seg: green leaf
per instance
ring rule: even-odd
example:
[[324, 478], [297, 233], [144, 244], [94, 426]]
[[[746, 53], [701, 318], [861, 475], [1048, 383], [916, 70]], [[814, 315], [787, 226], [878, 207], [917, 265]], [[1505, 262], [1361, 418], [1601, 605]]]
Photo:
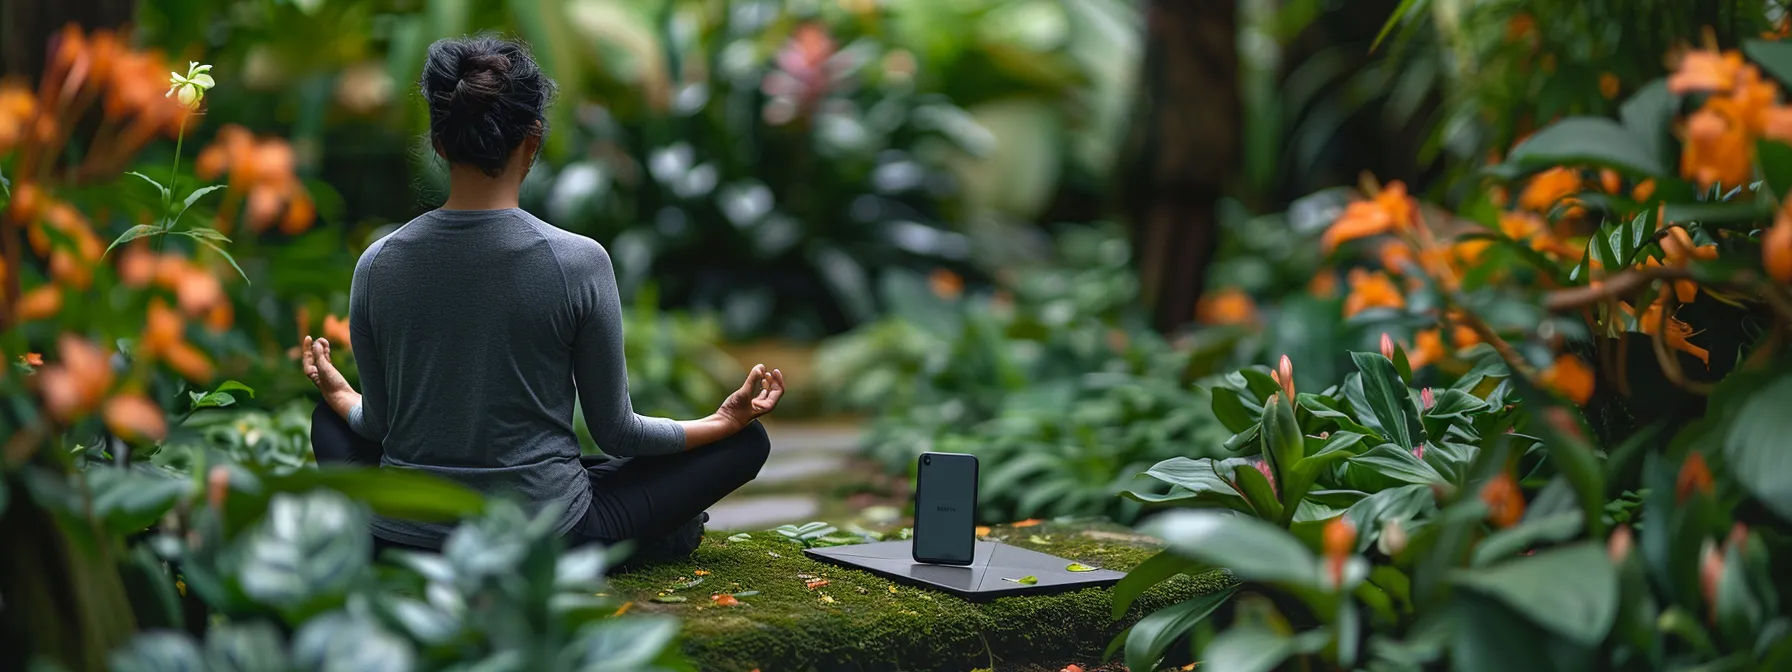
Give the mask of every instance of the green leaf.
[[749, 533], [743, 532], [729, 536], [726, 540], [730, 542], [743, 542], [748, 540], [751, 538]]
[[92, 515], [115, 532], [123, 534], [144, 530], [155, 524], [168, 514], [182, 498], [194, 491], [194, 482], [188, 478], [171, 477], [163, 471], [142, 466], [117, 467], [109, 466], [97, 466], [86, 471], [87, 486], [92, 496]]
[[185, 633], [165, 632], [141, 633], [133, 636], [127, 645], [109, 656], [109, 669], [118, 672], [198, 672], [207, 668], [197, 645]]
[[1538, 543], [1554, 543], [1573, 539], [1583, 529], [1583, 515], [1577, 507], [1536, 520], [1526, 520], [1510, 528], [1492, 533], [1475, 548], [1472, 566], [1483, 566], [1516, 556], [1520, 552]]
[[253, 389], [245, 384], [235, 380], [227, 380], [215, 388], [214, 392], [241, 392], [254, 399], [255, 394]]
[[1201, 564], [1176, 555], [1173, 551], [1166, 550], [1160, 552], [1136, 566], [1113, 587], [1113, 618], [1117, 620], [1123, 617], [1133, 602], [1148, 589], [1179, 574], [1189, 574], [1203, 568]]
[[688, 602], [688, 598], [684, 596], [674, 595], [658, 595], [649, 599], [653, 602], [660, 603], [683, 603]]
[[1792, 520], [1792, 472], [1792, 451], [1786, 447], [1787, 436], [1792, 436], [1792, 413], [1786, 413], [1788, 399], [1792, 401], [1792, 375], [1781, 374], [1778, 379], [1751, 394], [1738, 411], [1724, 443], [1724, 461], [1732, 475], [1746, 490], [1783, 519]]
[[1242, 432], [1258, 424], [1262, 409], [1251, 409], [1256, 404], [1247, 404], [1236, 389], [1220, 386], [1216, 386], [1211, 389], [1211, 405], [1213, 413], [1228, 430], [1234, 433]]
[[1100, 568], [1078, 563], [1071, 563], [1066, 566], [1066, 571], [1077, 573], [1090, 572], [1098, 570]]
[[1792, 85], [1792, 44], [1772, 40], [1756, 39], [1743, 40], [1742, 51], [1750, 60], [1784, 85]]
[[1602, 545], [1590, 541], [1540, 552], [1533, 556], [1517, 558], [1489, 567], [1457, 571], [1451, 578], [1456, 584], [1496, 599], [1545, 629], [1584, 646], [1595, 646], [1606, 636], [1616, 618], [1618, 595], [1617, 574]]
[[1021, 578], [1003, 578], [1003, 580], [1023, 585], [1034, 585], [1038, 583], [1038, 577], [1029, 575]]
[[1418, 9], [1422, 3], [1428, 2], [1428, 0], [1401, 0], [1401, 2], [1390, 15], [1388, 19], [1384, 22], [1370, 48], [1371, 52], [1375, 51], [1385, 39], [1401, 21], [1406, 19]]
[[163, 232], [160, 226], [145, 224], [141, 224], [132, 227], [109, 245], [105, 251], [108, 253], [120, 245], [141, 238]]
[[1446, 479], [1433, 467], [1410, 453], [1388, 444], [1384, 444], [1355, 457], [1350, 458], [1346, 463], [1353, 467], [1368, 469], [1399, 482], [1411, 484], [1426, 485], [1448, 483]]
[[1276, 493], [1275, 487], [1270, 480], [1258, 467], [1258, 461], [1246, 459], [1233, 466], [1233, 476], [1244, 496], [1258, 516], [1268, 521], [1280, 521], [1283, 517], [1283, 507]]
[[289, 613], [342, 593], [363, 577], [371, 556], [371, 537], [366, 516], [343, 495], [320, 490], [300, 497], [280, 492], [271, 498], [266, 518], [253, 527], [247, 539], [234, 549], [234, 567], [243, 592], [257, 602]]
[[170, 234], [187, 236], [199, 240], [204, 240], [228, 243], [232, 240], [217, 230], [205, 227], [196, 227], [175, 231], [171, 231]]
[[1344, 514], [1358, 531], [1357, 551], [1361, 552], [1372, 544], [1379, 535], [1383, 523], [1390, 520], [1406, 521], [1415, 519], [1423, 512], [1435, 510], [1435, 497], [1429, 487], [1424, 485], [1409, 485], [1376, 492], [1350, 506]]
[[1288, 637], [1262, 626], [1254, 625], [1233, 626], [1216, 636], [1202, 651], [1202, 667], [1229, 672], [1268, 672], [1278, 669], [1287, 658], [1302, 648], [1295, 638]]
[[1283, 482], [1279, 485], [1285, 486], [1291, 470], [1305, 455], [1305, 439], [1294, 413], [1292, 401], [1278, 395], [1270, 398], [1266, 403], [1261, 434], [1264, 443], [1263, 454], [1275, 469], [1277, 478]]
[[1416, 409], [1412, 403], [1408, 390], [1391, 361], [1377, 353], [1351, 352], [1352, 360], [1361, 373], [1362, 399], [1368, 408], [1357, 408], [1359, 414], [1366, 412], [1373, 415], [1386, 437], [1400, 447], [1409, 450], [1425, 441], [1425, 437]]
[[1122, 494], [1134, 500], [1150, 503], [1173, 501], [1185, 505], [1203, 504], [1231, 508], [1241, 508], [1244, 502], [1239, 492], [1228, 482], [1216, 473], [1216, 463], [1210, 458], [1191, 459], [1184, 457], [1174, 457], [1157, 464], [1146, 471], [1145, 475], [1180, 488], [1167, 495], [1160, 495], [1127, 491]]
[[165, 205], [172, 201], [169, 189], [158, 181], [140, 172], [133, 171], [125, 173], [139, 178], [156, 188], [161, 198], [161, 203]]
[[212, 672], [284, 672], [291, 669], [287, 648], [280, 631], [266, 621], [250, 622], [228, 622], [212, 626], [207, 630], [205, 645], [206, 669]]
[[1668, 91], [1665, 78], [1658, 78], [1639, 89], [1620, 106], [1620, 118], [1625, 128], [1642, 142], [1642, 149], [1650, 156], [1660, 160], [1667, 158], [1664, 149], [1679, 97]]
[[304, 623], [293, 636], [293, 656], [297, 669], [328, 670], [339, 672], [367, 672], [411, 670], [415, 667], [416, 653], [407, 641], [391, 633], [371, 618], [352, 615], [346, 612], [332, 612]]
[[1129, 669], [1140, 670], [1155, 669], [1165, 650], [1228, 600], [1238, 590], [1235, 585], [1223, 590], [1196, 597], [1157, 611], [1140, 619], [1125, 636], [1125, 660]]
[[246, 283], [252, 284], [246, 274], [231, 254], [211, 241], [201, 238], [195, 238], [198, 242], [220, 253], [225, 259], [244, 279]]
[[1151, 519], [1140, 528], [1142, 532], [1164, 540], [1170, 549], [1183, 557], [1229, 569], [1240, 579], [1314, 586], [1319, 579], [1318, 562], [1314, 554], [1287, 532], [1259, 519], [1224, 512], [1197, 510], [1175, 510]]
[[1553, 123], [1539, 131], [1513, 149], [1508, 156], [1508, 162], [1526, 170], [1532, 170], [1564, 165], [1596, 165], [1616, 168], [1634, 175], [1657, 177], [1669, 174], [1658, 157], [1651, 154], [1649, 142], [1610, 119], [1591, 117], [1569, 117]]
[[672, 616], [632, 616], [628, 618], [612, 618], [590, 623], [580, 628], [570, 649], [579, 652], [579, 664], [571, 668], [598, 672], [625, 672], [655, 668], [653, 663], [673, 647], [681, 626], [681, 620]]
[[219, 408], [233, 405], [236, 403], [236, 399], [228, 393], [220, 392], [213, 392], [202, 396], [192, 401], [191, 408], [195, 410], [210, 408]]
[[1756, 142], [1757, 161], [1760, 166], [1769, 191], [1774, 194], [1785, 194], [1792, 190], [1792, 146], [1780, 141], [1763, 139]]
[[[191, 208], [199, 199], [206, 195], [226, 188], [227, 185], [213, 185], [197, 189], [186, 197], [180, 209], [168, 223], [170, 228], [182, 218], [187, 210]], [[213, 232], [222, 238], [222, 233]], [[227, 237], [224, 241], [228, 242]]]
[[303, 492], [318, 489], [333, 490], [370, 507], [375, 514], [389, 517], [425, 521], [448, 521], [481, 513], [485, 507], [484, 498], [476, 492], [462, 485], [418, 471], [399, 468], [364, 469], [349, 467], [321, 466], [316, 469], [300, 470], [290, 474], [266, 476], [264, 481], [271, 492]]
[[1770, 218], [1773, 214], [1772, 204], [1765, 200], [1675, 203], [1666, 204], [1663, 214], [1665, 221], [1678, 223], [1693, 222], [1710, 225], [1759, 222]]

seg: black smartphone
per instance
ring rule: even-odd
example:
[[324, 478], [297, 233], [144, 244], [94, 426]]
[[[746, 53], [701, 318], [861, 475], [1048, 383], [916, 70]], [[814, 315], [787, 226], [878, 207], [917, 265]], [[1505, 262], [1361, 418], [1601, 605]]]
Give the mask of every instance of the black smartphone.
[[954, 565], [971, 565], [974, 558], [976, 509], [978, 498], [978, 459], [970, 454], [928, 452], [919, 457], [915, 489], [915, 517], [912, 539], [912, 555], [915, 562]]

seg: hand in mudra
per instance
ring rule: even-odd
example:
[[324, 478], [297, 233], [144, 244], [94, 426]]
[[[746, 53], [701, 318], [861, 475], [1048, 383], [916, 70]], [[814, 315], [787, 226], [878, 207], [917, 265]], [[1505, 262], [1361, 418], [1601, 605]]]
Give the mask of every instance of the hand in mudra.
[[768, 370], [761, 363], [751, 370], [742, 386], [731, 394], [723, 403], [718, 413], [743, 427], [753, 420], [774, 410], [784, 392], [784, 379], [779, 369]]
[[327, 339], [315, 339], [306, 335], [301, 344], [301, 359], [303, 372], [323, 394], [328, 404], [333, 408], [338, 408], [338, 400], [347, 401], [346, 397], [356, 394], [346, 379], [332, 363], [330, 344]]

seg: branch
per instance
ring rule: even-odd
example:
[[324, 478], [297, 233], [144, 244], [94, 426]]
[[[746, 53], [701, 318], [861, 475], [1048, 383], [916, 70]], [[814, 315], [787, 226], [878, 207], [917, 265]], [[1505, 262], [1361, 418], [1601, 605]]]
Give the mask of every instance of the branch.
[[1627, 270], [1612, 276], [1596, 285], [1553, 291], [1545, 299], [1545, 308], [1552, 312], [1564, 312], [1588, 306], [1609, 299], [1627, 295], [1656, 280], [1666, 279], [1675, 280], [1691, 279], [1690, 273], [1683, 268], [1661, 267], [1649, 267], [1641, 269]]

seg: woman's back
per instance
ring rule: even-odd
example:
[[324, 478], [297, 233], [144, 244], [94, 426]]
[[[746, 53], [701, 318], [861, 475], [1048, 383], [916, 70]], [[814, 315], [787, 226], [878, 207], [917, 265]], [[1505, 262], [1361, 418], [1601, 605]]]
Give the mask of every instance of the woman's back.
[[[618, 454], [670, 453], [683, 449], [684, 435], [674, 421], [636, 417], [629, 406], [621, 341], [621, 314], [609, 256], [595, 241], [557, 229], [519, 209], [467, 211], [437, 210], [424, 214], [370, 247], [358, 263], [351, 295], [351, 332], [366, 394], [361, 414], [349, 421], [366, 435], [384, 439], [385, 465], [422, 469], [489, 493], [522, 497], [535, 506], [559, 504], [567, 511], [562, 528], [570, 528], [590, 500], [572, 422], [577, 374], [594, 435], [605, 450]], [[437, 541], [447, 528], [409, 522], [380, 521], [376, 527], [383, 537], [420, 544]]]

